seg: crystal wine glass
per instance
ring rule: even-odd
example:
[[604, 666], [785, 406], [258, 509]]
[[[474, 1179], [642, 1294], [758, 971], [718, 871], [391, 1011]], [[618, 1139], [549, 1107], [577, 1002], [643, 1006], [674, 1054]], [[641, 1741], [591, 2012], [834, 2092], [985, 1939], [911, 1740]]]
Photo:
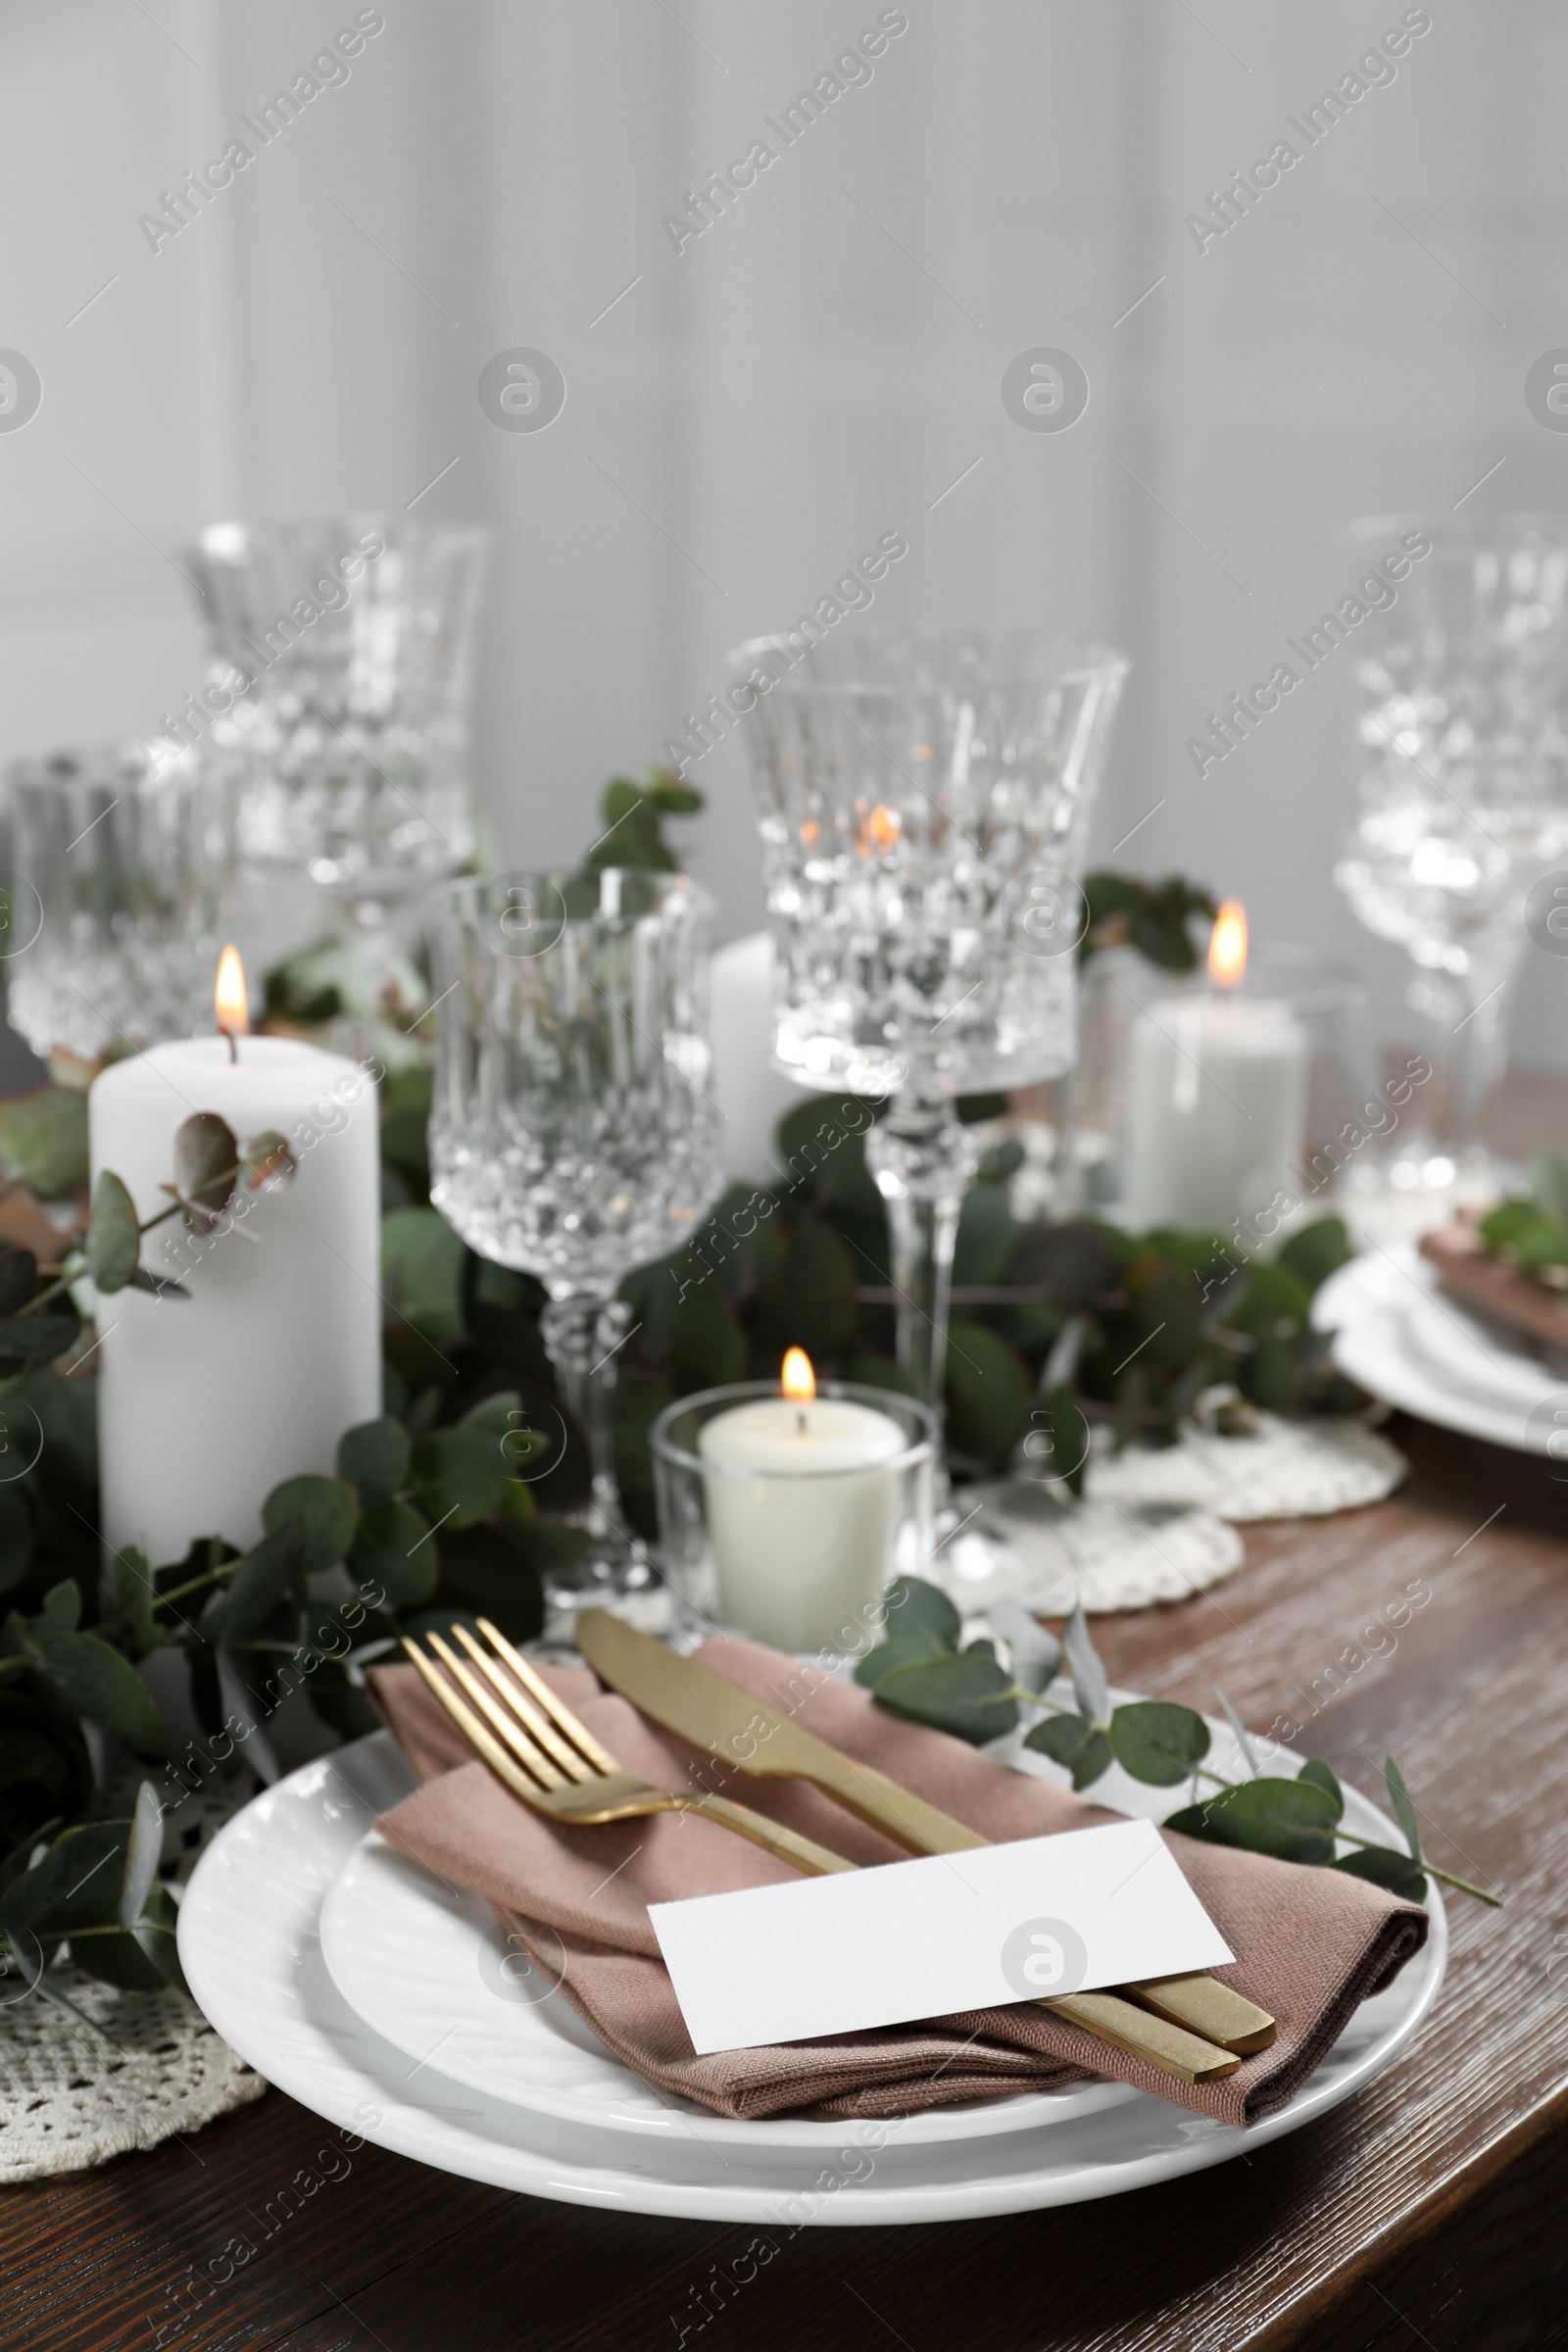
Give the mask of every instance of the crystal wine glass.
[[1353, 654], [1360, 703], [1356, 725], [1356, 794], [1349, 832], [1335, 879], [1364, 926], [1405, 948], [1418, 969], [1405, 1000], [1430, 1024], [1435, 1077], [1421, 1097], [1424, 1132], [1413, 1126], [1388, 1175], [1403, 1190], [1487, 1189], [1494, 1179], [1480, 1135], [1482, 1107], [1505, 1061], [1508, 1002], [1525, 938], [1524, 902], [1532, 879], [1568, 850], [1568, 763], [1561, 708], [1568, 677], [1568, 520], [1533, 514], [1479, 519], [1469, 528], [1384, 520], [1356, 524], [1349, 537], [1362, 556], [1427, 539], [1431, 553], [1414, 561], [1388, 602], [1356, 625]]
[[746, 714], [777, 969], [774, 1066], [808, 1086], [845, 1089], [893, 1102], [868, 1142], [867, 1162], [890, 1212], [900, 1360], [922, 1398], [941, 1408], [950, 1279], [958, 1213], [977, 1154], [952, 1104], [955, 1094], [1030, 1084], [1063, 1074], [1076, 1058], [1075, 953], [1088, 917], [1080, 887], [1089, 819], [1127, 662], [1119, 653], [1030, 631], [950, 629], [808, 640], [804, 630], [750, 642], [733, 653], [732, 706]]
[[190, 751], [165, 739], [60, 753], [12, 763], [5, 782], [16, 873], [4, 918], [10, 1019], [38, 1055], [63, 1047], [91, 1062], [115, 1047], [139, 1049], [210, 1027], [214, 976], [225, 935], [234, 925], [232, 801]]
[[235, 789], [244, 892], [243, 927], [256, 960], [271, 964], [326, 934], [352, 940], [368, 998], [400, 997], [419, 901], [429, 885], [474, 863], [475, 830], [469, 764], [470, 703], [489, 531], [476, 526], [359, 514], [265, 525], [226, 521], [207, 526], [185, 552], [210, 644], [207, 685], [164, 720]]
[[588, 1558], [550, 1582], [551, 1598], [561, 1609], [635, 1592], [652, 1580], [644, 1551], [623, 1528], [613, 1466], [610, 1412], [615, 1351], [626, 1335], [630, 1309], [614, 1294], [628, 1271], [674, 1250], [721, 1191], [718, 1116], [711, 1096], [708, 1009], [710, 901], [687, 877], [611, 868], [588, 874], [522, 873], [455, 882], [439, 898], [432, 929], [438, 1033], [430, 1139], [431, 1200], [480, 1256], [534, 1274], [550, 1293], [541, 1331], [566, 1401], [588, 1434], [593, 1477]]

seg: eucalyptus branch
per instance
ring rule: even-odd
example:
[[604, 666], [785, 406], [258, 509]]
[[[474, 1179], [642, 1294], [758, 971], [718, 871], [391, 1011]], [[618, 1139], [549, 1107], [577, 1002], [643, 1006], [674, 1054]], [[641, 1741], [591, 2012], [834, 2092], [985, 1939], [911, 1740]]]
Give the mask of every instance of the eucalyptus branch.
[[[1231, 1779], [1208, 1762], [1212, 1727], [1197, 1710], [1165, 1699], [1112, 1702], [1104, 1667], [1095, 1650], [1081, 1602], [1067, 1619], [1059, 1642], [1020, 1605], [998, 1603], [992, 1623], [1010, 1650], [1004, 1666], [989, 1638], [960, 1648], [960, 1616], [947, 1593], [919, 1579], [904, 1578], [890, 1591], [884, 1642], [857, 1664], [856, 1679], [889, 1709], [980, 1745], [1012, 1733], [1032, 1714], [1022, 1744], [1069, 1771], [1076, 1792], [1094, 1786], [1113, 1762], [1136, 1781], [1170, 1790], [1190, 1783], [1191, 1797], [1163, 1825], [1184, 1835], [1300, 1863], [1343, 1869], [1406, 1899], [1421, 1899], [1428, 1875], [1495, 1908], [1501, 1898], [1426, 1859], [1412, 1800], [1395, 1759], [1385, 1760], [1389, 1796], [1404, 1838], [1404, 1848], [1344, 1828], [1345, 1794], [1328, 1762], [1309, 1758], [1295, 1775], [1252, 1772], [1244, 1782]], [[1075, 1701], [1068, 1706], [1049, 1695], [1065, 1669]], [[1240, 1719], [1221, 1696], [1233, 1733], [1247, 1744]]]

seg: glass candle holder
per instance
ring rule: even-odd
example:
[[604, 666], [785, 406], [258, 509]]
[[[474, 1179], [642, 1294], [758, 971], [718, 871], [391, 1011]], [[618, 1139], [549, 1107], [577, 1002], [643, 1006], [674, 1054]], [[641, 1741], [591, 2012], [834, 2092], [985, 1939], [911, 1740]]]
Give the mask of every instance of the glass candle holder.
[[652, 1426], [651, 1441], [664, 1572], [680, 1602], [710, 1627], [716, 1623], [790, 1652], [848, 1653], [867, 1648], [880, 1623], [880, 1597], [896, 1575], [924, 1575], [931, 1555], [934, 1469], [941, 1431], [934, 1411], [903, 1394], [866, 1386], [824, 1382], [808, 1401], [787, 1396], [778, 1382], [753, 1381], [701, 1392], [665, 1409]]
[[[1063, 1123], [1056, 1141], [1056, 1215], [1098, 1214], [1138, 1228], [1171, 1223], [1204, 1229], [1274, 1209], [1282, 1190], [1301, 1209], [1320, 1214], [1349, 1160], [1391, 1125], [1391, 1112], [1378, 1110], [1378, 1084], [1365, 1027], [1366, 987], [1353, 968], [1305, 947], [1266, 942], [1253, 950], [1233, 999], [1244, 1012], [1272, 1009], [1298, 1037], [1301, 1061], [1289, 1123], [1267, 1167], [1255, 1166], [1262, 1116], [1257, 1103], [1238, 1101], [1245, 1088], [1207, 1058], [1203, 1035], [1189, 1036], [1184, 1021], [1200, 1012], [1210, 992], [1200, 976], [1177, 980], [1120, 949], [1093, 958], [1085, 990], [1084, 1055], [1057, 1098]], [[1164, 1053], [1162, 1095], [1179, 1096], [1187, 1080], [1186, 1117], [1168, 1116], [1157, 1138], [1151, 1133], [1150, 1049]], [[1208, 1155], [1197, 1191], [1183, 1185], [1180, 1161], [1184, 1133], [1191, 1147]]]
[[230, 796], [188, 750], [155, 741], [60, 753], [12, 764], [6, 777], [16, 877], [6, 942], [9, 1018], [38, 1055], [60, 1046], [92, 1061], [118, 1044], [138, 1049], [211, 1029], [213, 981], [232, 906], [234, 864]]

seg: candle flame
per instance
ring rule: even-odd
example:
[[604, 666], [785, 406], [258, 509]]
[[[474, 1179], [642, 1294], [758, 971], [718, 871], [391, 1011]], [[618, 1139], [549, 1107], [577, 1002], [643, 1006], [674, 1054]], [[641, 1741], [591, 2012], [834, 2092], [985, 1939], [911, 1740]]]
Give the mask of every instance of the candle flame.
[[217, 1029], [231, 1039], [248, 1030], [247, 993], [243, 966], [238, 952], [231, 944], [223, 949], [219, 965], [215, 990], [215, 1012]]
[[1228, 900], [1221, 905], [1213, 926], [1208, 952], [1208, 972], [1216, 986], [1227, 989], [1237, 986], [1245, 973], [1248, 957], [1248, 927], [1245, 909], [1240, 901]]
[[799, 1347], [791, 1347], [783, 1359], [781, 1383], [785, 1397], [804, 1403], [815, 1398], [816, 1387], [813, 1369], [808, 1355]]
[[884, 805], [877, 805], [865, 819], [864, 831], [867, 841], [878, 850], [884, 852], [890, 849], [898, 838], [903, 825], [898, 811]]

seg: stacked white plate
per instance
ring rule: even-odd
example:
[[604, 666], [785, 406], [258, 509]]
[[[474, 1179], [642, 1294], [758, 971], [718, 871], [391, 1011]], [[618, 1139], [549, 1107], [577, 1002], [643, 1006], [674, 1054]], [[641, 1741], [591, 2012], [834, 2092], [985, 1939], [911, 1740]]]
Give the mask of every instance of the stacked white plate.
[[[462, 2177], [564, 2201], [690, 2219], [795, 2226], [915, 2223], [975, 2218], [1101, 2197], [1211, 2165], [1304, 2124], [1378, 2076], [1415, 2034], [1438, 1994], [1446, 1956], [1446, 1922], [1434, 1888], [1430, 1942], [1389, 1991], [1360, 2008], [1330, 2056], [1285, 2110], [1246, 2132], [1107, 2081], [877, 2122], [725, 2119], [658, 2092], [602, 2045], [549, 1982], [508, 1947], [487, 1905], [410, 1862], [376, 1836], [372, 1823], [413, 1786], [390, 1737], [380, 1732], [298, 1770], [236, 1816], [203, 1856], [180, 1907], [179, 1951], [196, 1998], [216, 2030], [268, 2080], [340, 2128]], [[1113, 1773], [1095, 1792], [1126, 1812], [1158, 1815], [1186, 1792], [1150, 1790]], [[1346, 1826], [1398, 1843], [1394, 1827], [1351, 1790]], [[1021, 1764], [1056, 1779], [1055, 1768], [1020, 1752]], [[1222, 1772], [1230, 1734], [1212, 1727]]]
[[1315, 1296], [1313, 1317], [1317, 1329], [1333, 1333], [1338, 1367], [1372, 1394], [1424, 1419], [1510, 1447], [1551, 1455], [1568, 1465], [1568, 1358], [1556, 1361], [1525, 1336], [1469, 1309], [1442, 1289], [1435, 1269], [1409, 1241], [1370, 1248], [1332, 1276]]

